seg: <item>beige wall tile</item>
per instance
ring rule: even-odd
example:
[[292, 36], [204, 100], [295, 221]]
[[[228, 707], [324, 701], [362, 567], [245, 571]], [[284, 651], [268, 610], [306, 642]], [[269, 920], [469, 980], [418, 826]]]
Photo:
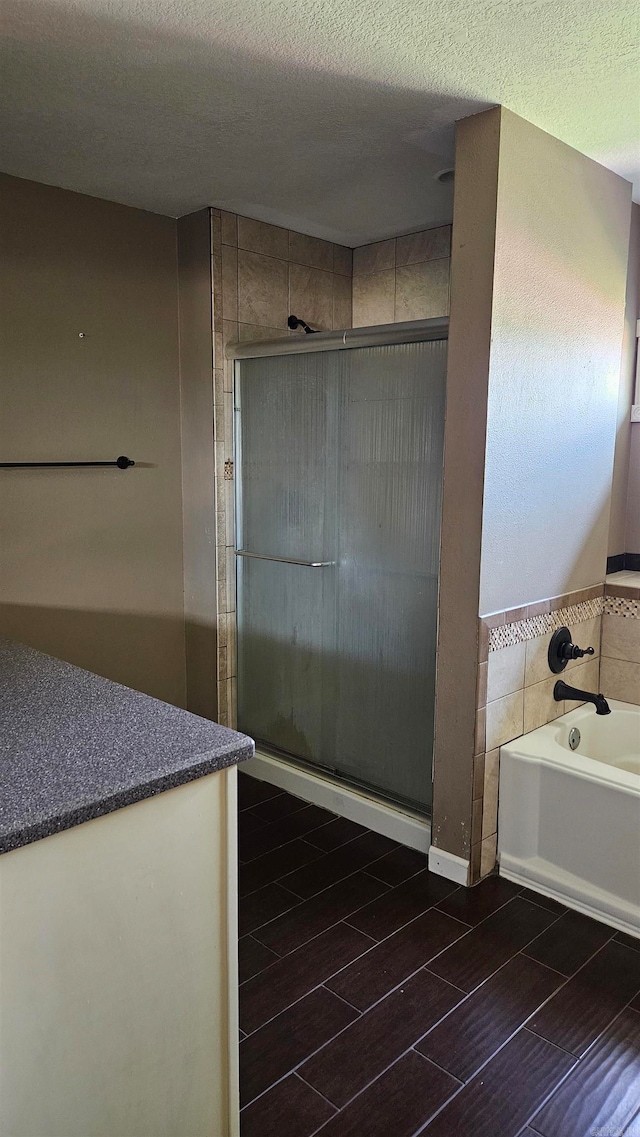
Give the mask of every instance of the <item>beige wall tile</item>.
[[[236, 609], [236, 566], [235, 545], [226, 546], [226, 556], [227, 566], [226, 570], [227, 590], [227, 613], [234, 613]], [[235, 627], [235, 622], [231, 619], [229, 623], [229, 628]], [[235, 669], [229, 674], [236, 674]]]
[[224, 369], [220, 367], [214, 370], [214, 419], [218, 412], [218, 407], [222, 408], [224, 405]]
[[503, 697], [518, 690], [524, 686], [526, 643], [522, 642], [499, 650], [490, 652], [488, 658], [487, 691], [487, 701], [492, 701]]
[[352, 249], [338, 244], [334, 244], [333, 249], [333, 272], [351, 277], [353, 269], [353, 253]]
[[350, 277], [333, 273], [333, 330], [352, 327], [352, 282]]
[[222, 307], [223, 319], [235, 321], [238, 319], [238, 254], [236, 248], [223, 245], [221, 254], [222, 270]]
[[223, 210], [224, 211], [220, 211], [221, 219], [221, 231], [222, 243], [233, 246], [237, 246], [238, 240], [238, 220], [237, 215]]
[[217, 641], [219, 647], [226, 647], [228, 642], [228, 634], [229, 624], [227, 615], [218, 613], [217, 616]]
[[239, 323], [239, 342], [257, 342], [281, 338], [288, 339], [288, 330], [281, 328], [250, 324]]
[[497, 831], [498, 793], [499, 781], [499, 749], [494, 749], [485, 755], [483, 799], [482, 840], [489, 837]]
[[476, 843], [481, 840], [482, 830], [483, 808], [483, 802], [481, 797], [472, 801], [472, 816], [471, 839], [472, 844]]
[[289, 249], [288, 256], [290, 261], [298, 264], [305, 265], [333, 272], [333, 263], [334, 253], [332, 244], [314, 237], [289, 230]]
[[480, 663], [488, 661], [489, 631], [488, 627], [484, 620], [480, 619], [477, 626], [477, 638], [478, 660]]
[[398, 267], [396, 271], [396, 291], [395, 320], [400, 321], [422, 319], [448, 315], [449, 309], [449, 259], [443, 259]]
[[226, 546], [222, 546], [218, 550], [217, 570], [218, 572], [216, 584], [217, 594], [217, 606], [219, 614], [226, 614], [227, 608], [226, 558]]
[[366, 276], [353, 276], [353, 327], [359, 327], [390, 323], [394, 321], [395, 277], [395, 269]]
[[224, 355], [227, 345], [239, 342], [239, 333], [238, 324], [234, 321], [228, 321], [223, 321], [222, 336], [223, 357], [219, 362], [216, 358], [216, 364], [224, 365]]
[[225, 546], [229, 546], [235, 543], [235, 489], [233, 480], [224, 480], [223, 484], [224, 490], [224, 508], [226, 519]]
[[550, 678], [526, 687], [524, 691], [524, 734], [554, 720], [566, 711], [564, 701], [557, 702], [554, 700], [553, 693], [556, 681], [560, 676], [552, 675]]
[[286, 260], [288, 256], [289, 244], [289, 235], [288, 230], [252, 219], [238, 216], [238, 246], [242, 249]]
[[470, 875], [469, 883], [474, 884], [478, 882], [480, 878], [481, 846], [481, 842], [479, 840], [474, 846], [473, 844], [471, 850], [469, 876]]
[[235, 676], [227, 680], [227, 709], [228, 723], [231, 729], [237, 729], [237, 682]]
[[475, 755], [479, 755], [485, 751], [486, 733], [486, 707], [479, 707], [476, 711], [475, 734]]
[[476, 698], [476, 706], [479, 708], [485, 706], [487, 701], [487, 690], [488, 666], [488, 662], [481, 662], [478, 666]]
[[211, 249], [216, 249], [220, 246], [222, 238], [221, 213], [220, 210], [215, 209], [211, 209], [210, 213], [211, 233]]
[[218, 722], [222, 725], [228, 725], [228, 716], [227, 685], [228, 681], [225, 679], [218, 682], [217, 687], [218, 717]]
[[[592, 658], [596, 658], [600, 655], [601, 627], [602, 617], [598, 616], [592, 619], [569, 625], [573, 643], [584, 649], [591, 645], [594, 649], [594, 654]], [[589, 657], [581, 659], [569, 661], [565, 673], [573, 670]]]
[[222, 317], [222, 264], [220, 252], [213, 256], [211, 265], [212, 275], [213, 307], [213, 313], [214, 329]]
[[519, 736], [523, 733], [523, 691], [521, 690], [503, 698], [488, 703], [486, 710], [486, 751], [490, 751]]
[[222, 427], [223, 431], [222, 437], [224, 442], [225, 454], [225, 461], [228, 459], [233, 459], [234, 439], [234, 399], [232, 391], [224, 392], [224, 410]]
[[602, 656], [601, 667], [600, 689], [606, 698], [610, 698], [638, 705], [640, 701], [640, 663], [617, 659]]
[[288, 313], [288, 277], [289, 267], [286, 261], [243, 250], [238, 250], [238, 318], [243, 323], [256, 324], [286, 329]]
[[225, 444], [223, 439], [214, 441], [215, 477], [221, 479], [224, 477], [225, 449]]
[[451, 227], [447, 225], [396, 238], [396, 265], [401, 266], [436, 259], [449, 257], [451, 242]]
[[481, 857], [480, 872], [482, 878], [492, 872], [495, 867], [497, 850], [497, 835], [495, 834], [482, 841], [481, 850]]
[[473, 770], [473, 798], [482, 797], [484, 790], [484, 766], [485, 756], [482, 752], [474, 757]]
[[232, 612], [228, 617], [229, 622], [228, 631], [227, 656], [227, 665], [229, 678], [237, 676], [237, 650], [236, 621]]
[[222, 321], [219, 321], [220, 326], [215, 328], [213, 340], [214, 346], [214, 367], [219, 368], [223, 367], [225, 355], [224, 350], [224, 346]]
[[316, 330], [331, 330], [333, 325], [333, 274], [318, 269], [291, 263], [289, 273], [289, 307], [291, 312], [306, 322]]
[[548, 663], [548, 651], [552, 633], [548, 633], [526, 642], [525, 677], [525, 686], [529, 686], [543, 681], [553, 674], [550, 670]]
[[631, 618], [605, 614], [602, 623], [602, 654], [614, 658], [625, 660], [631, 662], [640, 663], [640, 620]]
[[[567, 670], [554, 678], [560, 679], [572, 686], [591, 692], [596, 693], [601, 690], [600, 659], [593, 659], [585, 663], [583, 662], [569, 672]], [[569, 711], [581, 705], [581, 701], [565, 700], [565, 710]]]
[[368, 274], [378, 273], [395, 267], [395, 238], [362, 246], [353, 250], [353, 277]]

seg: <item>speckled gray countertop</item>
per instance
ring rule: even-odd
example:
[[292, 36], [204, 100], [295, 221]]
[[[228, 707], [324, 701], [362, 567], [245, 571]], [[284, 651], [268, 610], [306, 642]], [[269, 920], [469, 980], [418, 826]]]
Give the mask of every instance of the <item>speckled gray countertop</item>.
[[248, 737], [22, 645], [0, 639], [0, 854], [252, 757], [255, 745]]

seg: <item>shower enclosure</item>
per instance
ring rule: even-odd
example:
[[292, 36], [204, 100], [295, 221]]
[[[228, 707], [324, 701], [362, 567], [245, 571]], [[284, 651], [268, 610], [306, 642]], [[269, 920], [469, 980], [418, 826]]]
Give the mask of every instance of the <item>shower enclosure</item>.
[[235, 349], [237, 633], [238, 637], [238, 728], [254, 737], [260, 749], [314, 769], [423, 814], [430, 813], [447, 334], [448, 320], [439, 319], [336, 333], [322, 333], [265, 344], [247, 344]]

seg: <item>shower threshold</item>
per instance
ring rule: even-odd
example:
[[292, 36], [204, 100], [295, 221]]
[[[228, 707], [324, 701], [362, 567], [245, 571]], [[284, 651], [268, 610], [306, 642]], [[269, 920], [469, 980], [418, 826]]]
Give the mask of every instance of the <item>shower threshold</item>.
[[357, 787], [328, 772], [267, 751], [257, 742], [255, 757], [244, 763], [242, 767], [244, 773], [278, 787], [294, 795], [366, 827], [406, 846], [427, 854], [431, 843], [431, 826], [429, 818], [407, 806], [387, 801], [363, 787]]

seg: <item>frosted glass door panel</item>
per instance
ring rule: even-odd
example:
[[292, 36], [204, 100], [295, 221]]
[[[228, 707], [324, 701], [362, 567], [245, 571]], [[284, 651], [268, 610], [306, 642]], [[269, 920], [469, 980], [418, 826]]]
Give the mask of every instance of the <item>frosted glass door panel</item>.
[[333, 749], [332, 739], [326, 740], [327, 723], [334, 730], [327, 708], [335, 705], [329, 661], [335, 650], [335, 603], [336, 569], [333, 563], [316, 568], [260, 558], [265, 557], [289, 558], [313, 562], [336, 562], [336, 510], [337, 470], [329, 455], [336, 455], [337, 368], [330, 375], [320, 354], [243, 361], [237, 365], [236, 402], [239, 414], [237, 437], [237, 548], [258, 556], [237, 557], [238, 677], [238, 721], [251, 736], [297, 757], [324, 765]]
[[337, 656], [336, 751], [343, 775], [374, 786], [396, 798], [425, 808], [430, 806], [435, 676], [437, 597], [443, 449], [446, 341], [349, 351], [349, 370], [341, 391], [341, 447], [338, 519], [339, 576], [337, 592]]
[[[236, 365], [238, 547], [259, 557], [238, 557], [238, 723], [260, 742], [327, 769], [388, 798], [430, 810], [446, 351], [446, 340], [242, 361]], [[266, 555], [324, 564], [316, 568], [260, 558]]]

